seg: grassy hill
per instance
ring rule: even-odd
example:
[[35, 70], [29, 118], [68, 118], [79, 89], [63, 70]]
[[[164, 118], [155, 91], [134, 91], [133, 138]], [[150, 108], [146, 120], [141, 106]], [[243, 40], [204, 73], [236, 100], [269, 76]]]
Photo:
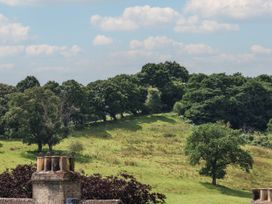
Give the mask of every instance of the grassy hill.
[[[54, 148], [58, 150], [67, 150], [68, 145], [73, 141], [80, 140], [84, 145], [85, 149], [80, 156], [76, 165], [77, 169], [89, 174], [98, 173], [105, 175], [117, 174], [122, 171], [126, 171], [134, 175], [142, 182], [152, 185], [155, 191], [163, 193], [167, 195], [167, 203], [172, 204], [193, 204], [197, 203], [208, 204], [248, 204], [251, 197], [250, 189], [253, 187], [272, 187], [272, 151], [268, 149], [248, 146], [247, 149], [253, 154], [255, 163], [254, 168], [249, 175], [234, 167], [229, 167], [227, 176], [225, 180], [218, 180], [221, 187], [215, 187], [210, 184], [210, 178], [202, 177], [198, 175], [198, 171], [199, 167], [191, 167], [188, 163], [187, 159], [184, 154], [184, 148], [186, 137], [191, 133], [191, 126], [175, 115], [168, 113], [134, 118], [100, 124], [83, 131], [73, 132], [70, 136]], [[19, 164], [34, 162], [35, 158], [33, 152], [37, 146], [28, 146], [18, 141], [0, 141], [4, 145], [0, 150], [0, 172], [7, 168], [11, 168]]]

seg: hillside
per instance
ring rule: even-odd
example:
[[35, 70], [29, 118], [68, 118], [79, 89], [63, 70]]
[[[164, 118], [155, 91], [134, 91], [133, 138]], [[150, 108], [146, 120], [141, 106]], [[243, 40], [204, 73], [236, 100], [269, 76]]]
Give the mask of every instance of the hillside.
[[[143, 182], [152, 185], [155, 191], [167, 194], [167, 203], [172, 204], [193, 204], [197, 203], [210, 204], [248, 204], [251, 196], [250, 189], [253, 187], [271, 187], [272, 175], [272, 151], [267, 149], [255, 147], [245, 147], [253, 154], [255, 163], [254, 168], [250, 174], [246, 174], [238, 168], [232, 167], [228, 169], [228, 173], [226, 179], [218, 182], [222, 186], [216, 188], [209, 184], [211, 179], [198, 176], [198, 167], [191, 167], [188, 163], [183, 151], [186, 139], [191, 131], [191, 126], [175, 115], [168, 113], [134, 118], [100, 124], [83, 131], [73, 132], [70, 136], [54, 148], [57, 150], [67, 150], [68, 145], [73, 141], [79, 140], [83, 143], [85, 148], [76, 165], [77, 170], [83, 171], [88, 174], [95, 173], [100, 173], [103, 175], [117, 174], [122, 171], [126, 171], [134, 175]], [[0, 141], [4, 145], [0, 150], [0, 172], [7, 168], [11, 168], [19, 164], [34, 162], [35, 158], [33, 153], [36, 146], [28, 146], [18, 141]]]

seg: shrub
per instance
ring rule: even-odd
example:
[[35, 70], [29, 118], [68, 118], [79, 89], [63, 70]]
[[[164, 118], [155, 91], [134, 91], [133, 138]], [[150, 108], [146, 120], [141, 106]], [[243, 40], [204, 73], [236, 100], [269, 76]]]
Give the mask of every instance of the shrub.
[[125, 204], [161, 204], [165, 203], [165, 199], [166, 199], [165, 195], [158, 193], [151, 192], [152, 189], [151, 186], [138, 182], [133, 176], [123, 173], [119, 177], [113, 176], [103, 177], [99, 174], [88, 176], [81, 176], [82, 187], [82, 199], [120, 199]]
[[84, 150], [84, 146], [81, 142], [77, 141], [73, 142], [72, 142], [69, 146], [68, 148], [70, 153], [72, 154], [76, 154], [82, 152]]
[[11, 198], [9, 197], [16, 198], [31, 198], [32, 196], [32, 189], [31, 178], [32, 174], [36, 171], [35, 167], [31, 165], [18, 165], [15, 169], [9, 170], [4, 171], [0, 176], [0, 184], [1, 188], [0, 193], [0, 197], [4, 197]]
[[[123, 173], [118, 176], [113, 176], [103, 177], [98, 174], [88, 176], [77, 173], [75, 176], [81, 180], [82, 199], [118, 199], [122, 200], [124, 204], [164, 204], [166, 199], [165, 195], [158, 193], [152, 192], [152, 187], [148, 185], [138, 182], [133, 176]], [[0, 187], [1, 185], [0, 197], [13, 198], [31, 198], [32, 194], [31, 175], [36, 171], [35, 167], [31, 165], [18, 165], [15, 169], [7, 170], [0, 175]]]
[[4, 147], [3, 146], [2, 142], [1, 144], [0, 142], [0, 148]]
[[148, 89], [148, 93], [145, 103], [145, 105], [150, 112], [151, 113], [158, 113], [160, 112], [162, 107], [161, 100], [161, 93], [158, 89], [158, 88], [149, 87]]
[[267, 132], [272, 133], [272, 119], [270, 119], [267, 125]]

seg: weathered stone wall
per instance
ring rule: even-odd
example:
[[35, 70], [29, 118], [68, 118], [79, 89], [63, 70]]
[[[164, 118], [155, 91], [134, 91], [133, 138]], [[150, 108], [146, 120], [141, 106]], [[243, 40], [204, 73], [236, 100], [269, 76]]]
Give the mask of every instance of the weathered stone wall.
[[[35, 204], [34, 200], [32, 199], [15, 198], [0, 198], [0, 204]], [[123, 203], [119, 200], [84, 200], [79, 203], [81, 204], [121, 204]], [[61, 203], [54, 203], [57, 204], [63, 204]]]
[[0, 198], [0, 204], [34, 204], [34, 203], [33, 199], [16, 198]]
[[121, 204], [123, 203], [119, 200], [84, 200], [86, 201], [81, 201], [81, 204]]

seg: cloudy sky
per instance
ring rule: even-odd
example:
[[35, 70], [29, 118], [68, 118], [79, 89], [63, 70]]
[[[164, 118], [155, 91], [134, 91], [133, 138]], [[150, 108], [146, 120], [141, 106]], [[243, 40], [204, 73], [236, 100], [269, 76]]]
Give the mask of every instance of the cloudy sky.
[[129, 0], [0, 0], [0, 82], [14, 84], [28, 75], [34, 75], [43, 83], [49, 80], [55, 80], [59, 82], [69, 79], [74, 79], [84, 84], [97, 79], [103, 79], [121, 73], [137, 73], [146, 62], [162, 62], [168, 60], [174, 60], [186, 67], [191, 72], [201, 72], [205, 73], [222, 72], [231, 73], [240, 72], [246, 75], [253, 76], [264, 73], [272, 75], [272, 0], [153, 0], [147, 1], [139, 0], [135, 1]]

